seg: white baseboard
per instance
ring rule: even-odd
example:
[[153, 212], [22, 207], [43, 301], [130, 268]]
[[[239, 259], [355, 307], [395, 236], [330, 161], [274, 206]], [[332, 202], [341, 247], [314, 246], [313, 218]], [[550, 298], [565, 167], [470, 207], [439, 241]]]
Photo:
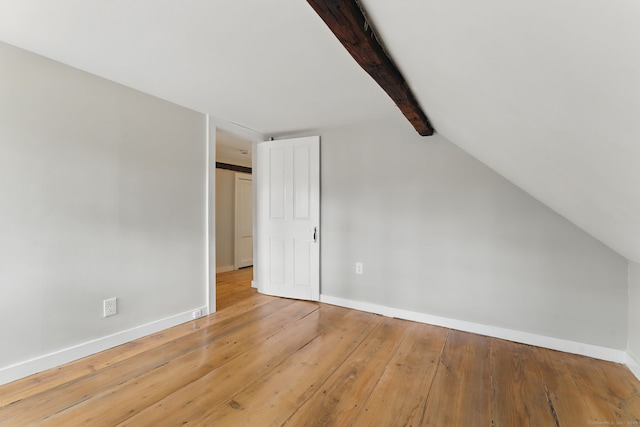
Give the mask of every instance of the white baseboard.
[[139, 326], [107, 336], [83, 343], [9, 366], [0, 368], [0, 385], [8, 383], [48, 369], [56, 367], [128, 342], [172, 327], [193, 320], [193, 312], [200, 309], [203, 316], [208, 314], [207, 307], [200, 307], [176, 315]]
[[[324, 295], [320, 295], [321, 302], [353, 309], [439, 326], [556, 350], [624, 364], [628, 366], [632, 373], [640, 380], [640, 363], [631, 355], [625, 351], [523, 332], [405, 310]], [[200, 309], [203, 315], [208, 315], [207, 307], [201, 307], [166, 318], [74, 346], [39, 357], [9, 366], [0, 368], [0, 386], [16, 380], [108, 349], [159, 331], [193, 320], [193, 312]]]
[[392, 317], [424, 323], [511, 341], [590, 357], [624, 364], [628, 364], [629, 355], [625, 351], [567, 340], [497, 327], [416, 312], [383, 306], [375, 304], [344, 299], [321, 294], [320, 298], [321, 302]]
[[631, 354], [627, 352], [627, 357], [626, 364], [627, 366], [636, 377], [640, 380], [640, 362], [637, 361]]
[[252, 280], [251, 284], [252, 288], [258, 289], [258, 283], [254, 280]]
[[225, 266], [217, 267], [216, 269], [216, 273], [222, 273], [231, 271], [235, 270], [235, 267], [232, 265], [228, 265], [230, 266]]

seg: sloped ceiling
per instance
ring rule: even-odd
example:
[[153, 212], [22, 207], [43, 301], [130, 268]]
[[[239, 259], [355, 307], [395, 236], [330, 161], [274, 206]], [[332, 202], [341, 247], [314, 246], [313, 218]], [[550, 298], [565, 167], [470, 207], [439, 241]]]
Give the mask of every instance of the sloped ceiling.
[[429, 1], [411, 0], [396, 2], [381, 0], [363, 0], [375, 27], [438, 131], [444, 136], [627, 258], [640, 262], [640, 2], [628, 0], [540, 0], [525, 3], [500, 0], [477, 2], [466, 0]]
[[[387, 50], [404, 75], [438, 132], [627, 258], [640, 263], [640, 3], [634, 0], [538, 0], [534, 2], [451, 0], [361, 0]], [[401, 114], [380, 88], [359, 68], [304, 0], [196, 0], [192, 1], [162, 0], [0, 0], [0, 40], [185, 106], [271, 135], [367, 121]]]

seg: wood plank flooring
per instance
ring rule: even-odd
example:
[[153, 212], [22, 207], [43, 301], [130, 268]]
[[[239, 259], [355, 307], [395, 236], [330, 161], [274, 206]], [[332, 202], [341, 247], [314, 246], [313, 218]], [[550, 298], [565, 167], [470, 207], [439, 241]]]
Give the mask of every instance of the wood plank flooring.
[[218, 275], [218, 313], [208, 316], [83, 359], [0, 387], [0, 426], [285, 426], [483, 426], [492, 427], [533, 426], [565, 427], [582, 426], [640, 426], [640, 383], [625, 366], [472, 334], [370, 314], [329, 305], [263, 296], [250, 287], [251, 268]]

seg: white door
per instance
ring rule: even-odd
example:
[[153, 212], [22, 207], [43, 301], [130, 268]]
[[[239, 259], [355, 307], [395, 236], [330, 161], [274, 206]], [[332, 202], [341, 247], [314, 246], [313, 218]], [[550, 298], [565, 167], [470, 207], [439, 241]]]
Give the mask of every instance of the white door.
[[235, 268], [237, 269], [253, 265], [253, 235], [252, 212], [252, 178], [251, 174], [243, 173], [235, 173]]
[[319, 136], [294, 139], [271, 141], [258, 144], [257, 156], [258, 190], [257, 204], [258, 258], [257, 270], [258, 290], [266, 294], [299, 299], [319, 300], [320, 253], [319, 248], [319, 222], [320, 218], [319, 187], [320, 175], [319, 162]]

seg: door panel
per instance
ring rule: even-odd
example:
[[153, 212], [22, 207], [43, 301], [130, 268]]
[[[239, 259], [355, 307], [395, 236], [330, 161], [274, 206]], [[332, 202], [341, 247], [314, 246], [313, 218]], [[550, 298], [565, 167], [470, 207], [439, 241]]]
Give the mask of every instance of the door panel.
[[236, 173], [235, 178], [235, 242], [235, 269], [246, 267], [253, 265], [253, 234], [252, 211], [252, 175], [243, 173]]
[[310, 174], [310, 149], [306, 146], [296, 146], [294, 149], [294, 175], [293, 179], [294, 191], [294, 219], [309, 219], [310, 211], [309, 189], [310, 181], [309, 172]]
[[270, 168], [269, 179], [269, 195], [270, 217], [272, 219], [285, 219], [285, 187], [284, 183], [285, 177], [285, 161], [284, 157], [285, 151], [283, 147], [277, 147], [269, 150], [269, 164]]
[[270, 280], [273, 285], [279, 286], [283, 286], [285, 282], [285, 255], [286, 251], [285, 249], [286, 243], [284, 239], [270, 238]]
[[295, 246], [294, 254], [295, 258], [294, 267], [295, 268], [294, 275], [294, 282], [295, 286], [310, 286], [310, 273], [311, 265], [310, 261], [311, 253], [311, 245], [312, 243], [306, 240], [297, 240], [293, 242]]

